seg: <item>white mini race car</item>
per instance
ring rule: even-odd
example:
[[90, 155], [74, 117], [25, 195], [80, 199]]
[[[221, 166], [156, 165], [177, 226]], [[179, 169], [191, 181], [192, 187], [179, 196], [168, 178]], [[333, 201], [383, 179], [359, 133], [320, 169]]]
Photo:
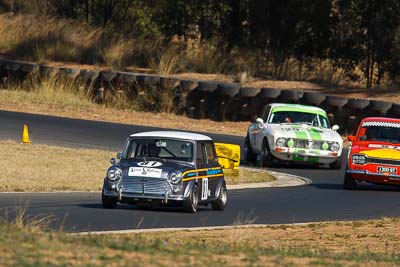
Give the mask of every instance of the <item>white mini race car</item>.
[[247, 135], [245, 141], [244, 155], [246, 161], [255, 163], [258, 158], [262, 166], [271, 167], [274, 159], [282, 161], [287, 161], [314, 164], [315, 165], [325, 165], [329, 164], [330, 168], [340, 169], [342, 163], [341, 156], [343, 148], [343, 141], [341, 137], [337, 132], [339, 126], [335, 125], [331, 128], [325, 110], [316, 107], [294, 104], [283, 104], [273, 103], [265, 106], [262, 113], [262, 117], [258, 119], [249, 126]]

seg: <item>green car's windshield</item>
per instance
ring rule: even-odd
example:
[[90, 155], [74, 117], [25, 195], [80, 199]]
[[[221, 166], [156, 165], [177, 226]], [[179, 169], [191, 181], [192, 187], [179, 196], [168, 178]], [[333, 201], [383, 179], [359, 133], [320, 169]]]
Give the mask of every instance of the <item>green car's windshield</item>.
[[128, 140], [122, 155], [122, 159], [133, 159], [149, 157], [165, 159], [180, 160], [178, 161], [193, 162], [193, 143], [188, 141], [170, 139], [150, 138], [144, 138], [140, 139], [136, 138], [133, 138]]
[[329, 122], [327, 118], [319, 114], [310, 113], [306, 112], [288, 111], [278, 111], [272, 113], [269, 118], [268, 123], [276, 124], [285, 123], [306, 124], [314, 126], [326, 128], [330, 128], [330, 126]]

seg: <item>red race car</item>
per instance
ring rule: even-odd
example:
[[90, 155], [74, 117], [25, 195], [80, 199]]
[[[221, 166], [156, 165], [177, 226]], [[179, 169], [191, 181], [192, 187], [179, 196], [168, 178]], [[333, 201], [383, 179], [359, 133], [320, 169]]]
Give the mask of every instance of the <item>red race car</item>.
[[356, 136], [348, 136], [348, 140], [352, 142], [349, 149], [348, 162], [343, 185], [344, 189], [354, 189], [358, 182], [365, 182], [379, 184], [385, 184], [400, 185], [400, 119], [376, 117], [369, 117], [361, 121], [357, 131]]

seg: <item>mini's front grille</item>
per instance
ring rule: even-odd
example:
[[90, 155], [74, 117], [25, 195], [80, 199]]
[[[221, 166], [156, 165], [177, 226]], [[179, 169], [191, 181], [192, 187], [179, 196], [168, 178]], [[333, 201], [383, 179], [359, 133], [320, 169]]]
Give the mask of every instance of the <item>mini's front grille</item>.
[[119, 185], [119, 188], [122, 188], [122, 192], [130, 193], [147, 194], [160, 194], [171, 193], [171, 188], [167, 180], [162, 178], [152, 178], [130, 177], [123, 177]]
[[371, 158], [367, 157], [366, 160], [367, 163], [378, 164], [392, 165], [396, 165], [400, 166], [400, 160], [391, 160], [375, 158]]

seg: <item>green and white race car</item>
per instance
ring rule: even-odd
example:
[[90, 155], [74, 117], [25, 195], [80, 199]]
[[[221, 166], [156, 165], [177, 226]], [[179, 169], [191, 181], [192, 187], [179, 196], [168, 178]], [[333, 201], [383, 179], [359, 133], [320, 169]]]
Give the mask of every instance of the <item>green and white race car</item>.
[[337, 132], [339, 126], [335, 125], [331, 128], [326, 112], [322, 109], [316, 107], [294, 104], [285, 104], [273, 103], [265, 106], [262, 113], [262, 117], [257, 119], [249, 126], [247, 135], [245, 141], [244, 155], [246, 161], [253, 162], [260, 161], [262, 166], [271, 167], [274, 159], [282, 161], [288, 161], [304, 163], [308, 163], [316, 165], [325, 165], [329, 164], [330, 168], [340, 169], [341, 165], [341, 156], [343, 148], [343, 141], [341, 137]]

